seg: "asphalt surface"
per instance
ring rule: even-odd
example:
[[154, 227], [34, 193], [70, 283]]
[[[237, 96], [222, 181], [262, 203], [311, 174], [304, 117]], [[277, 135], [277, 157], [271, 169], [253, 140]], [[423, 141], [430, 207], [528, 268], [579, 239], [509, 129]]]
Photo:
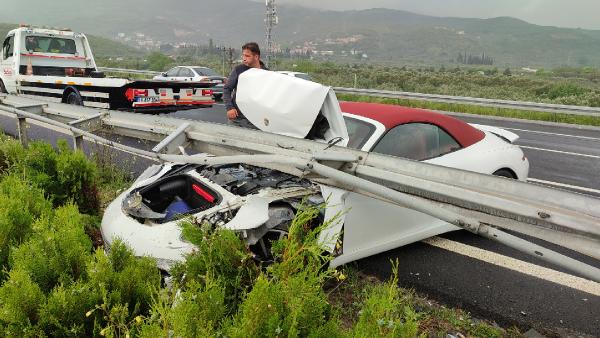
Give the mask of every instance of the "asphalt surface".
[[[420, 242], [352, 263], [355, 268], [383, 279], [389, 278], [391, 270], [390, 260], [399, 260], [399, 284], [451, 306], [462, 308], [479, 318], [489, 318], [504, 326], [516, 325], [525, 333], [530, 327], [549, 335], [574, 336], [580, 335], [600, 336], [600, 297], [568, 286], [532, 276]], [[547, 185], [600, 197], [600, 128], [585, 128], [525, 121], [488, 118], [457, 114], [459, 118], [470, 123], [484, 124], [504, 128], [521, 136], [517, 142], [523, 149], [530, 162], [530, 177]], [[464, 231], [458, 231], [441, 236], [446, 239], [503, 255], [568, 274], [566, 270], [504, 246]], [[169, 115], [181, 118], [226, 123], [225, 112], [222, 105], [217, 105], [212, 108], [176, 112]], [[538, 243], [600, 268], [600, 262], [538, 240]]]
[[[354, 268], [387, 280], [391, 271], [390, 260], [399, 260], [399, 284], [404, 287], [414, 288], [418, 293], [428, 296], [451, 307], [458, 307], [469, 311], [474, 317], [491, 319], [504, 326], [516, 325], [524, 332], [532, 327], [541, 332], [566, 336], [579, 335], [600, 336], [600, 293], [589, 293], [567, 283], [559, 283], [514, 269], [485, 262], [485, 258], [475, 258], [420, 242], [352, 263]], [[600, 128], [591, 129], [515, 121], [459, 116], [468, 122], [498, 126], [513, 131], [521, 137], [517, 143], [522, 146], [531, 166], [530, 177], [551, 185], [583, 193], [600, 196]], [[511, 249], [463, 231], [458, 231], [441, 236], [445, 241], [482, 249], [491, 254], [496, 253], [564, 273], [567, 271]], [[221, 123], [226, 123], [225, 110], [221, 103], [210, 108], [183, 111], [167, 114], [172, 117]], [[133, 173], [140, 173], [152, 161], [141, 159], [132, 160], [128, 154], [117, 153], [114, 160]], [[30, 137], [48, 140], [55, 144], [57, 138], [69, 138], [67, 135], [32, 125], [29, 130]], [[0, 116], [0, 124], [7, 134], [16, 134], [16, 120]], [[545, 245], [599, 267], [600, 263], [551, 245]], [[121, 138], [116, 141], [150, 150], [153, 144], [140, 144], [135, 140]], [[86, 151], [98, 151], [93, 144], [86, 144]], [[600, 283], [591, 286], [600, 289]]]

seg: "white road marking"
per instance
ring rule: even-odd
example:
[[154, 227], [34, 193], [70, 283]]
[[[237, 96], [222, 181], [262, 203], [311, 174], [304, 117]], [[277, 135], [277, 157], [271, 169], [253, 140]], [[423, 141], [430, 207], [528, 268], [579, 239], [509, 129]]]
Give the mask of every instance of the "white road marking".
[[438, 237], [434, 237], [422, 241], [432, 246], [439, 248], [482, 261], [527, 275], [557, 284], [584, 292], [600, 297], [600, 284], [592, 281], [547, 268], [493, 252], [457, 242]]
[[525, 132], [541, 134], [558, 136], [575, 138], [582, 139], [586, 139], [591, 140], [600, 141], [600, 137], [591, 137], [587, 136], [573, 135], [557, 133], [538, 131], [528, 130], [524, 129], [512, 128], [502, 127], [498, 127], [500, 128], [508, 130]]
[[541, 148], [519, 145], [520, 148], [535, 150], [550, 152], [563, 154], [568, 155], [586, 157], [598, 159], [600, 159], [600, 156], [594, 155], [585, 154], [570, 152], [555, 150]]
[[600, 194], [600, 190], [578, 186], [561, 183], [556, 182], [548, 181], [532, 178], [528, 178], [527, 181], [549, 185], [566, 188], [582, 191]]

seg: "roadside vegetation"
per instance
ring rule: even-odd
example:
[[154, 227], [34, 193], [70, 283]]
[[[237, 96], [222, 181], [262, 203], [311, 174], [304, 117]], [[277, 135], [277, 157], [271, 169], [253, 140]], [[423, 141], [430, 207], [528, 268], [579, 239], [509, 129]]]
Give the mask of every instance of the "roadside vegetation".
[[[399, 287], [396, 277], [383, 283], [350, 267], [337, 270], [325, 269], [330, 257], [323, 254], [317, 242], [319, 227], [311, 229], [320, 208], [302, 208], [290, 228], [289, 236], [273, 245], [274, 263], [269, 266], [258, 265], [235, 232], [213, 229], [206, 224], [182, 223], [185, 237], [198, 246], [198, 250], [174, 268], [169, 282], [165, 284], [154, 260], [149, 258], [136, 258], [123, 242], [115, 242], [108, 251], [93, 239], [99, 226], [101, 206], [114, 197], [107, 190], [116, 190], [130, 184], [123, 175], [96, 160], [90, 162], [80, 151], [73, 151], [62, 141], [57, 150], [45, 143], [32, 142], [27, 149], [11, 138], [0, 136], [0, 320], [0, 333], [5, 336], [208, 337], [283, 337], [399, 337], [460, 335], [485, 337], [520, 336], [518, 329], [505, 330], [484, 321], [471, 319], [464, 311], [448, 309], [419, 297], [413, 292]], [[398, 261], [390, 265], [396, 276]]]

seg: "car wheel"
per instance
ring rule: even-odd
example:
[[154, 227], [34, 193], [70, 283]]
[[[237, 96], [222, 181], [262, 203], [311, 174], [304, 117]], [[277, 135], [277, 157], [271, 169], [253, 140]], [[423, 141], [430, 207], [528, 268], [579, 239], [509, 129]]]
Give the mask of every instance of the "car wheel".
[[511, 171], [508, 169], [499, 169], [493, 173], [493, 175], [503, 177], [514, 179], [516, 179], [517, 178], [515, 174]]
[[5, 88], [4, 84], [2, 80], [0, 80], [0, 93], [7, 93], [6, 86]]
[[222, 99], [222, 94], [215, 94], [217, 95], [213, 95], [214, 100], [217, 101], [221, 101]]
[[69, 93], [66, 99], [66, 102], [67, 104], [76, 105], [82, 106], [83, 104], [83, 100], [81, 96], [78, 92], [74, 91], [73, 91]]

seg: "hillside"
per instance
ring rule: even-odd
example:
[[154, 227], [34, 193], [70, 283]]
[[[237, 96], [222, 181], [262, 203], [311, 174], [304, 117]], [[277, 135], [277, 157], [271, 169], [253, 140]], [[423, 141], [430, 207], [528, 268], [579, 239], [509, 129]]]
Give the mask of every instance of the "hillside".
[[[474, 19], [433, 17], [398, 10], [378, 9], [355, 11], [322, 11], [295, 6], [282, 5], [277, 8], [281, 23], [274, 30], [275, 41], [284, 49], [307, 45], [314, 50], [334, 52], [332, 59], [354, 61], [361, 59], [362, 54], [367, 54], [370, 61], [398, 64], [456, 64], [459, 54], [492, 57], [496, 67], [517, 67], [600, 66], [600, 31], [539, 26], [512, 18]], [[255, 40], [260, 42], [264, 40], [264, 3], [245, 0], [224, 0], [217, 2], [202, 2], [191, 0], [168, 2], [149, 0], [87, 2], [63, 0], [59, 3], [40, 0], [29, 0], [30, 7], [16, 0], [4, 0], [7, 9], [0, 13], [0, 21], [16, 20], [27, 23], [69, 26], [81, 31], [113, 38], [119, 33], [133, 34], [139, 31], [158, 42], [187, 42], [207, 44], [211, 37], [216, 44], [237, 46], [246, 41]]]
[[[97, 58], [118, 57], [140, 57], [146, 54], [142, 51], [107, 38], [86, 34], [88, 38], [95, 57]], [[9, 31], [19, 26], [15, 24], [0, 23], [0, 37], [1, 35], [3, 40], [8, 31]]]

